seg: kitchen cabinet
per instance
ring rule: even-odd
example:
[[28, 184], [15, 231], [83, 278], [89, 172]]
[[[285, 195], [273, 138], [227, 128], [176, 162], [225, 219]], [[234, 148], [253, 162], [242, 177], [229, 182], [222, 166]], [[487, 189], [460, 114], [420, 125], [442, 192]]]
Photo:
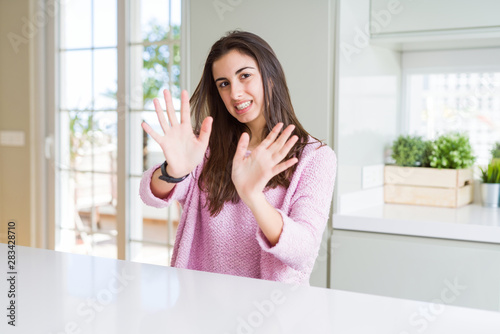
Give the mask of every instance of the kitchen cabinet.
[[500, 265], [500, 248], [498, 244], [390, 234], [334, 229], [332, 238], [331, 281], [330, 288], [369, 294], [423, 301], [430, 301], [441, 298], [442, 291], [451, 284], [457, 286], [456, 295], [447, 295], [447, 304], [456, 306], [474, 308], [500, 312]]
[[384, 204], [341, 214], [333, 214], [333, 231], [331, 247], [331, 288], [416, 300], [428, 301], [439, 297], [440, 292], [449, 282], [456, 281], [462, 286], [466, 286], [453, 301], [453, 305], [500, 311], [500, 266], [500, 209], [483, 207], [477, 204], [467, 205], [458, 209], [395, 204]]
[[438, 0], [440, 1], [424, 0], [415, 1], [407, 0], [370, 0], [370, 20], [367, 29], [369, 29], [372, 43], [402, 51], [440, 49], [471, 48], [500, 46], [500, 1], [490, 0], [466, 1]]
[[432, 32], [445, 32], [452, 30], [500, 28], [500, 1], [492, 0], [461, 1], [445, 0], [434, 1], [430, 0], [421, 0], [417, 1], [405, 0], [371, 0], [370, 20], [371, 24], [371, 32], [373, 35], [386, 34], [391, 34]]

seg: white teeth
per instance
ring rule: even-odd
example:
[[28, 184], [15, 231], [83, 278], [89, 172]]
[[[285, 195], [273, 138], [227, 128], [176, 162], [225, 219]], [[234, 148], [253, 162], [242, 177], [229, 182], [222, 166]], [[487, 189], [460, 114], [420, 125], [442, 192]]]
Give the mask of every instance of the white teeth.
[[237, 105], [236, 108], [239, 110], [241, 110], [247, 107], [251, 104], [251, 101], [247, 101], [247, 102]]

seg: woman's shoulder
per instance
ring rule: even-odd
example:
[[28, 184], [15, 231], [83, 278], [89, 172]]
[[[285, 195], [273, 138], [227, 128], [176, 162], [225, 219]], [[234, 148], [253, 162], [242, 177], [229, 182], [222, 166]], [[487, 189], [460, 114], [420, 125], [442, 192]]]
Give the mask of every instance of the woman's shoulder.
[[332, 163], [336, 164], [336, 155], [333, 149], [323, 142], [309, 135], [308, 138], [308, 144], [304, 148], [301, 156], [301, 160], [314, 160], [315, 162], [319, 162], [319, 160], [324, 160], [328, 163]]

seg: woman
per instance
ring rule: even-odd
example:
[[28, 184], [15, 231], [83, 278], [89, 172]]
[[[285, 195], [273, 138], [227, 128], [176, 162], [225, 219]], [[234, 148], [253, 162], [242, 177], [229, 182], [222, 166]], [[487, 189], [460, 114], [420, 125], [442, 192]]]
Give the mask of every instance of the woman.
[[228, 34], [213, 45], [206, 61], [201, 79], [190, 101], [195, 124], [193, 133], [187, 91], [181, 92], [181, 122], [177, 122], [169, 91], [164, 92], [169, 125], [156, 98], [154, 104], [164, 135], [158, 134], [145, 122], [142, 127], [162, 148], [166, 161], [146, 171], [141, 182], [140, 195], [146, 204], [157, 207], [165, 207], [176, 199], [184, 208], [176, 237], [171, 266], [191, 269], [292, 283], [307, 284], [317, 255], [329, 213], [336, 172], [336, 158], [333, 150], [308, 134], [301, 126], [293, 110], [283, 70], [272, 49], [264, 40], [252, 33], [237, 31]]

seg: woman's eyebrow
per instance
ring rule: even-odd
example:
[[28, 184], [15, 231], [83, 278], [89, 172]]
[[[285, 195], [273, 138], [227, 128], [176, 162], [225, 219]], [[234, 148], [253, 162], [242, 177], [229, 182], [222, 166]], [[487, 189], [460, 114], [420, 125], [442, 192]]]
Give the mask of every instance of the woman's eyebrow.
[[[246, 67], [241, 68], [235, 72], [235, 75], [237, 75], [241, 72], [246, 69], [255, 69], [255, 68], [250, 66], [246, 66]], [[222, 77], [219, 78], [214, 81], [216, 82], [222, 80], [227, 80], [226, 78]]]

